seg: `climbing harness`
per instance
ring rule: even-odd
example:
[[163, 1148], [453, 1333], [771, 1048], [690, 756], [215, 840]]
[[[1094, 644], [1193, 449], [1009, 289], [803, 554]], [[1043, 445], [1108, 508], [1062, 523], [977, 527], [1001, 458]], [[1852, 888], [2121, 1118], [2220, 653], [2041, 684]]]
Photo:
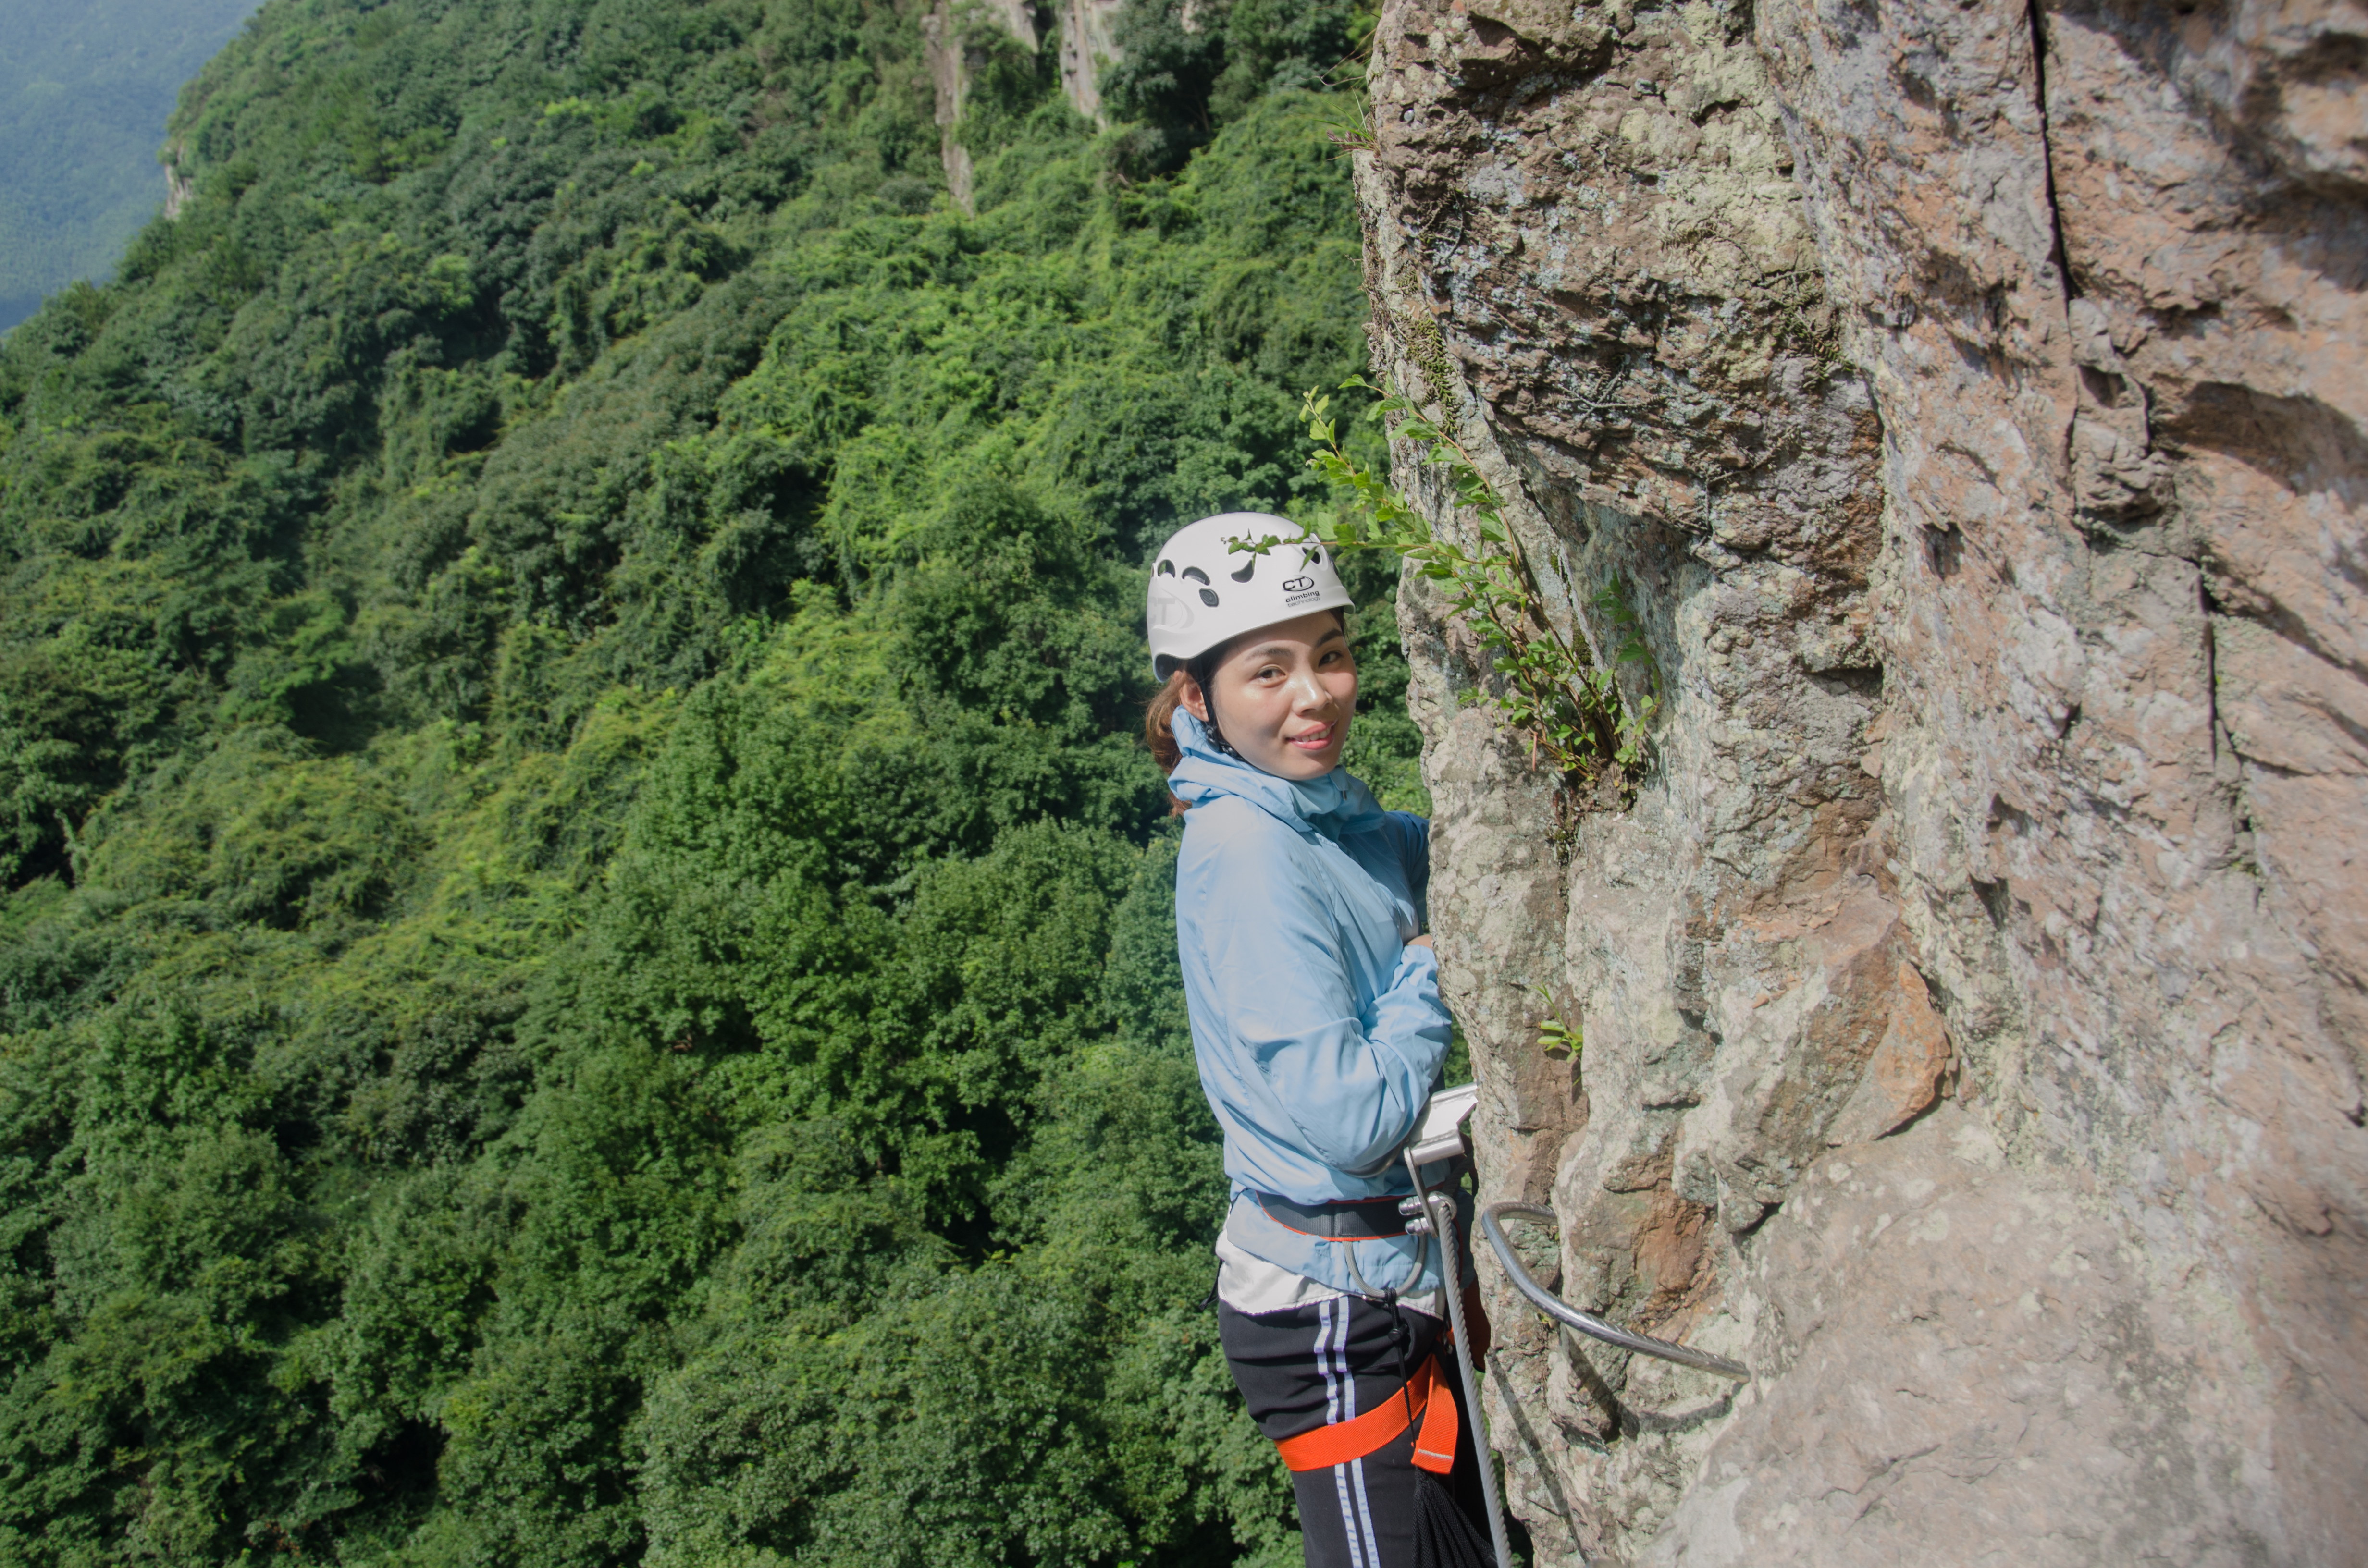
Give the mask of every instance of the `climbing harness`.
[[1399, 1199], [1348, 1199], [1306, 1206], [1275, 1194], [1253, 1192], [1250, 1196], [1278, 1226], [1325, 1241], [1388, 1239], [1408, 1234], [1407, 1219], [1398, 1211]]
[[1496, 1202], [1482, 1208], [1479, 1225], [1502, 1267], [1521, 1294], [1548, 1317], [1605, 1344], [1740, 1381], [1751, 1381], [1749, 1369], [1729, 1358], [1624, 1330], [1565, 1302], [1536, 1282], [1503, 1232], [1503, 1221], [1510, 1217], [1556, 1225], [1558, 1218], [1551, 1208], [1519, 1202]]
[[[1458, 1258], [1454, 1199], [1423, 1183], [1422, 1167], [1470, 1156], [1463, 1127], [1476, 1102], [1476, 1087], [1469, 1085], [1434, 1095], [1399, 1153], [1415, 1192], [1396, 1204], [1404, 1227], [1395, 1229], [1367, 1202], [1302, 1205], [1264, 1194], [1258, 1199], [1277, 1222], [1302, 1233], [1341, 1241], [1403, 1234], [1440, 1240], [1442, 1279], [1456, 1358], [1474, 1432], [1474, 1445], [1497, 1568], [1512, 1568], [1512, 1556], [1495, 1474]], [[1455, 1402], [1440, 1383], [1444, 1374], [1435, 1352], [1406, 1380], [1397, 1396], [1359, 1416], [1305, 1432], [1276, 1445], [1287, 1467], [1296, 1472], [1361, 1460], [1393, 1441], [1419, 1420], [1414, 1464], [1442, 1478], [1452, 1471], [1460, 1426]], [[1546, 1316], [1605, 1344], [1740, 1381], [1751, 1381], [1749, 1369], [1727, 1358], [1622, 1329], [1565, 1302], [1537, 1283], [1504, 1233], [1508, 1218], [1557, 1224], [1552, 1209], [1520, 1202], [1496, 1202], [1480, 1209], [1479, 1227], [1515, 1288]]]
[[[1422, 1166], [1469, 1157], [1463, 1127], [1476, 1104], [1476, 1085], [1465, 1085], [1434, 1095], [1399, 1153], [1414, 1187], [1413, 1195], [1395, 1201], [1396, 1224], [1372, 1213], [1371, 1201], [1303, 1205], [1265, 1193], [1255, 1198], [1279, 1224], [1326, 1239], [1349, 1240], [1403, 1235], [1439, 1239], [1452, 1336], [1474, 1433], [1474, 1445], [1497, 1568], [1513, 1568], [1474, 1358], [1472, 1331], [1458, 1266], [1453, 1198], [1424, 1186]], [[1328, 1468], [1365, 1458], [1391, 1443], [1419, 1419], [1413, 1463], [1441, 1479], [1452, 1473], [1461, 1426], [1456, 1403], [1443, 1383], [1436, 1351], [1406, 1378], [1398, 1393], [1372, 1411], [1281, 1440], [1276, 1446], [1287, 1468], [1294, 1471]], [[1398, 1293], [1393, 1290], [1379, 1298], [1397, 1312]]]
[[1460, 1426], [1454, 1401], [1439, 1383], [1440, 1373], [1435, 1352], [1389, 1401], [1356, 1417], [1321, 1426], [1276, 1443], [1286, 1467], [1294, 1471], [1324, 1469], [1366, 1458], [1397, 1438], [1410, 1426], [1419, 1419], [1413, 1463], [1440, 1476], [1452, 1471]]
[[[1255, 1192], [1249, 1194], [1269, 1219], [1282, 1228], [1320, 1240], [1332, 1241], [1380, 1240], [1423, 1233], [1404, 1208], [1404, 1200], [1390, 1198], [1335, 1201], [1307, 1206], [1277, 1195]], [[1359, 1271], [1355, 1248], [1350, 1246], [1341, 1255], [1358, 1294], [1384, 1301], [1396, 1313], [1399, 1293], [1395, 1290], [1375, 1291]], [[1420, 1273], [1429, 1244], [1426, 1237], [1417, 1248], [1412, 1271]]]

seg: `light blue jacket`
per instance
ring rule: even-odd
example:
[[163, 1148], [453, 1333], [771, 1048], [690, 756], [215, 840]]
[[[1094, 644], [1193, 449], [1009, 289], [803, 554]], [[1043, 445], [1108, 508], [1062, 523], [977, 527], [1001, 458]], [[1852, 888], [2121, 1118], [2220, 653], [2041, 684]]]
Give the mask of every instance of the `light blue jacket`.
[[1275, 1222], [1247, 1193], [1266, 1191], [1303, 1203], [1406, 1194], [1411, 1187], [1395, 1153], [1426, 1103], [1450, 1045], [1452, 1021], [1440, 996], [1436, 960], [1430, 949], [1405, 946], [1424, 926], [1429, 828], [1418, 816], [1383, 811], [1364, 785], [1341, 769], [1309, 783], [1283, 779], [1218, 751], [1191, 715], [1178, 710], [1173, 727], [1183, 756], [1168, 785], [1190, 807], [1176, 877], [1179, 952], [1200, 1078], [1224, 1135], [1224, 1163], [1235, 1190], [1226, 1233], [1247, 1252], [1336, 1290], [1426, 1291], [1439, 1285], [1436, 1254], [1410, 1237], [1349, 1243], [1316, 1240]]

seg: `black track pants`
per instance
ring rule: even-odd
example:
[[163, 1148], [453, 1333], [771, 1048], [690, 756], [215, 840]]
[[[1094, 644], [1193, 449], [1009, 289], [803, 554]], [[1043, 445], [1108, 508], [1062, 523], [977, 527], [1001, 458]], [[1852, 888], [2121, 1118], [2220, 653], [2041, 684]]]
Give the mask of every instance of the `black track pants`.
[[[1416, 1426], [1360, 1461], [1293, 1474], [1307, 1568], [1487, 1568], [1489, 1535], [1468, 1409], [1447, 1327], [1426, 1314], [1345, 1298], [1251, 1317], [1219, 1303], [1220, 1334], [1234, 1376], [1264, 1435], [1275, 1442], [1360, 1415], [1391, 1397], [1436, 1349], [1444, 1389], [1452, 1392], [1461, 1418], [1453, 1472], [1442, 1479], [1413, 1466]], [[1424, 1529], [1417, 1487], [1430, 1485], [1432, 1517]], [[1404, 1352], [1393, 1335], [1404, 1324]]]

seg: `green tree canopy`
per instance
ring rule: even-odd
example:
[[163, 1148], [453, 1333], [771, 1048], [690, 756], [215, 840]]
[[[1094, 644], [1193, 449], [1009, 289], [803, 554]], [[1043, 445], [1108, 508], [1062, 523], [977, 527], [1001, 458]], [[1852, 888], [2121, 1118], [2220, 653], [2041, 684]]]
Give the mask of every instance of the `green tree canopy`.
[[[0, 347], [0, 1558], [46, 1565], [302, 1556], [355, 1563], [1175, 1563], [1296, 1557], [1287, 1485], [1234, 1396], [1201, 1301], [1225, 1188], [1177, 994], [1168, 802], [1140, 742], [1144, 552], [1190, 517], [1304, 496], [1298, 396], [1360, 364], [1364, 311], [1352, 201], [1305, 17], [1226, 6], [1190, 156], [1141, 167], [1143, 121], [1095, 131], [1059, 97], [1049, 63], [1013, 45], [974, 103], [975, 216], [946, 202], [916, 15], [882, 0], [276, 0], [188, 89], [174, 131], [196, 183], [187, 211], [141, 233], [114, 283], [56, 295]], [[1394, 803], [1421, 804], [1385, 577], [1357, 621], [1371, 707], [1354, 762]]]

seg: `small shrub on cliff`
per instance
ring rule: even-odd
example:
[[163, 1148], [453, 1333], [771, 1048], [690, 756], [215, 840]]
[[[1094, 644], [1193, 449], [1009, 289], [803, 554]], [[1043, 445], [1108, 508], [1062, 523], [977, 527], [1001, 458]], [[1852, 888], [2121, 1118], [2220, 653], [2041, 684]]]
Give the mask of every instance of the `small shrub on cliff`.
[[[1493, 699], [1508, 726], [1528, 739], [1535, 755], [1581, 787], [1620, 780], [1645, 767], [1657, 699], [1649, 653], [1617, 582], [1606, 583], [1586, 601], [1600, 618], [1605, 642], [1616, 637], [1610, 665], [1598, 662], [1576, 610], [1567, 632], [1549, 614], [1538, 569], [1505, 514], [1504, 502], [1460, 441], [1427, 419], [1407, 399], [1386, 395], [1371, 405], [1367, 417], [1388, 422], [1391, 439], [1410, 444], [1417, 462], [1442, 468], [1474, 543], [1470, 546], [1434, 527], [1429, 516], [1344, 443], [1328, 398], [1310, 390], [1301, 408], [1315, 451], [1310, 464], [1347, 503], [1346, 511], [1311, 514], [1312, 534], [1346, 556], [1375, 551], [1408, 562], [1419, 574], [1441, 585], [1449, 610], [1465, 619], [1503, 685]], [[1644, 690], [1632, 697], [1620, 683], [1617, 665], [1642, 665]], [[1286, 541], [1270, 538], [1239, 542], [1260, 553]], [[1340, 382], [1341, 390], [1372, 390], [1360, 376]]]

